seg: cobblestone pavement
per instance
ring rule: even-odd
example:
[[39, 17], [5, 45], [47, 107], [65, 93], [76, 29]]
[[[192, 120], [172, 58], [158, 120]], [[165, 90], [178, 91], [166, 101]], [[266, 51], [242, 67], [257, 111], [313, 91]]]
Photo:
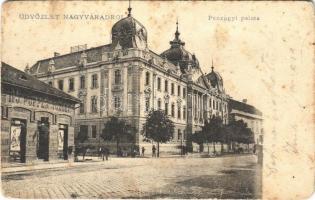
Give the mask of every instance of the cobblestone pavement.
[[2, 175], [2, 192], [6, 197], [25, 198], [260, 198], [260, 191], [255, 188], [260, 188], [261, 170], [256, 163], [256, 157], [252, 155], [247, 156], [236, 156], [212, 158], [132, 158], [113, 158], [108, 161], [102, 162], [94, 162], [88, 165], [81, 165], [64, 168], [39, 170], [33, 171], [15, 173], [7, 173]]

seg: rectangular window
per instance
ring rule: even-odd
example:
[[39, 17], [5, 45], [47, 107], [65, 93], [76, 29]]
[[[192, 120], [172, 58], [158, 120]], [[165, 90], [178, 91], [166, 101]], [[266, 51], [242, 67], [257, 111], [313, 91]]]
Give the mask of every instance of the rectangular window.
[[174, 83], [171, 83], [171, 94], [174, 95]]
[[165, 114], [168, 115], [168, 103], [165, 103]]
[[168, 92], [168, 82], [169, 81], [165, 80], [165, 86], [164, 84], [165, 88], [165, 92]]
[[185, 100], [186, 96], [186, 88], [183, 88], [183, 97]]
[[69, 81], [69, 91], [74, 91], [74, 78], [70, 78]]
[[80, 79], [80, 89], [85, 89], [85, 76], [81, 76]]
[[120, 109], [121, 105], [121, 100], [119, 96], [115, 96], [114, 99], [114, 105], [116, 110]]
[[157, 88], [160, 92], [161, 88], [161, 78], [159, 76], [157, 79]]
[[61, 90], [63, 90], [63, 85], [64, 87], [63, 82], [63, 80], [59, 80], [58, 83], [58, 88]]
[[171, 106], [171, 116], [174, 117], [175, 117], [175, 105], [173, 103]]
[[182, 108], [178, 107], [177, 114], [179, 116], [177, 116], [179, 120], [181, 117], [181, 109]]
[[97, 97], [96, 96], [92, 96], [91, 99], [91, 111], [92, 113], [96, 113], [97, 111]]
[[181, 96], [181, 88], [179, 84], [177, 89], [178, 93], [178, 96]]
[[148, 98], [146, 98], [145, 103], [145, 111], [148, 112], [150, 108], [150, 99]]
[[184, 107], [183, 110], [183, 119], [186, 119], [186, 107]]
[[80, 105], [80, 114], [86, 113], [85, 112], [85, 106], [84, 102], [81, 102]]
[[178, 129], [178, 140], [181, 140], [182, 138], [182, 136], [181, 129]]
[[161, 100], [159, 99], [157, 103], [158, 107], [158, 109], [161, 109]]
[[92, 138], [96, 138], [97, 131], [96, 126], [97, 125], [92, 125]]
[[150, 73], [148, 72], [146, 72], [146, 78], [145, 85], [150, 85]]
[[98, 75], [97, 74], [93, 74], [92, 77], [91, 87], [93, 88], [97, 88], [98, 86]]
[[80, 125], [80, 130], [79, 130], [82, 135], [84, 135], [88, 136], [88, 125]]
[[121, 82], [121, 71], [120, 70], [116, 70], [115, 73], [115, 79], [114, 80], [115, 84], [120, 84]]

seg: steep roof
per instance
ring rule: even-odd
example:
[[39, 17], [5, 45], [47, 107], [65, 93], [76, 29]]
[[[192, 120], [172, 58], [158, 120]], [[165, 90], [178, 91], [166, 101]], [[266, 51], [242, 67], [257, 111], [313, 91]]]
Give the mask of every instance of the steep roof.
[[102, 56], [102, 52], [107, 50], [109, 49], [111, 44], [106, 44], [108, 45], [104, 45], [88, 49], [70, 53], [41, 60], [37, 61], [31, 68], [30, 70], [31, 74], [42, 73], [46, 73], [48, 72], [49, 62], [52, 58], [54, 61], [56, 70], [65, 68], [73, 66], [78, 66], [80, 61], [81, 54], [84, 52], [87, 54], [87, 63], [101, 61]]
[[231, 99], [229, 99], [229, 103], [228, 104], [231, 110], [233, 109], [245, 112], [246, 113], [262, 116], [262, 112], [254, 107], [254, 106], [238, 101]]
[[24, 89], [32, 90], [32, 91], [41, 93], [47, 95], [56, 97], [71, 101], [77, 103], [81, 102], [80, 101], [80, 100], [62, 91], [52, 87], [49, 85], [24, 72], [17, 69], [3, 62], [1, 62], [1, 84], [5, 84], [15, 86]]

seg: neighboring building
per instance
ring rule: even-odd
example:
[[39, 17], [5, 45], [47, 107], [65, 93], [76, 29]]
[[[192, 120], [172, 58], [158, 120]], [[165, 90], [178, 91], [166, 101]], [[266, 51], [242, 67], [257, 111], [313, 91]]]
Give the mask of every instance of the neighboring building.
[[254, 106], [247, 104], [247, 100], [244, 99], [243, 102], [238, 101], [231, 99], [229, 99], [228, 108], [229, 106], [229, 116], [230, 120], [243, 120], [252, 131], [254, 133], [255, 143], [258, 144], [262, 144], [263, 142], [263, 121], [262, 112], [255, 108]]
[[[170, 43], [171, 47], [159, 55], [147, 47], [147, 30], [142, 24], [131, 16], [131, 7], [128, 16], [114, 24], [111, 31], [112, 43], [107, 45], [71, 52], [64, 55], [57, 54], [51, 58], [40, 60], [32, 66], [29, 72], [41, 80], [73, 96], [82, 100], [80, 109], [76, 110], [76, 133], [83, 131], [88, 133], [89, 138], [86, 144], [91, 144], [97, 147], [106, 143], [99, 137], [109, 116], [116, 115], [129, 121], [138, 131], [135, 144], [146, 147], [146, 152], [151, 150], [151, 144], [144, 142], [140, 133], [147, 114], [150, 109], [163, 109], [175, 123], [175, 132], [172, 141], [161, 146], [161, 151], [179, 151], [178, 146], [182, 144], [193, 145], [190, 141], [186, 141], [187, 135], [191, 134], [200, 129], [206, 119], [213, 115], [221, 116], [224, 123], [228, 123], [227, 96], [224, 89], [222, 77], [212, 67], [212, 71], [207, 74], [202, 73], [197, 57], [185, 49], [185, 43], [179, 39], [178, 22], [174, 38]], [[125, 144], [127, 149], [130, 142]]]
[[74, 147], [74, 116], [75, 104], [80, 102], [78, 99], [52, 87], [23, 72], [16, 69], [2, 62], [1, 71], [1, 163], [16, 162], [31, 162], [39, 159], [45, 161], [59, 159], [67, 160]]

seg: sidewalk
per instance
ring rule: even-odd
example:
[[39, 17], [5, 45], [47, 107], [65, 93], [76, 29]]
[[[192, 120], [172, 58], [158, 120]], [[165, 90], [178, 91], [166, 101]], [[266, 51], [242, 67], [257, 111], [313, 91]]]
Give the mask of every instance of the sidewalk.
[[73, 160], [57, 160], [49, 161], [45, 162], [45, 161], [40, 162], [24, 163], [12, 163], [4, 165], [1, 166], [1, 172], [4, 173], [10, 173], [27, 171], [40, 170], [56, 168], [61, 168], [72, 167], [80, 165], [85, 165], [92, 164], [96, 162], [100, 162], [104, 160], [97, 158], [99, 157], [85, 157], [85, 161], [83, 161], [81, 155], [78, 162], [74, 162]]

